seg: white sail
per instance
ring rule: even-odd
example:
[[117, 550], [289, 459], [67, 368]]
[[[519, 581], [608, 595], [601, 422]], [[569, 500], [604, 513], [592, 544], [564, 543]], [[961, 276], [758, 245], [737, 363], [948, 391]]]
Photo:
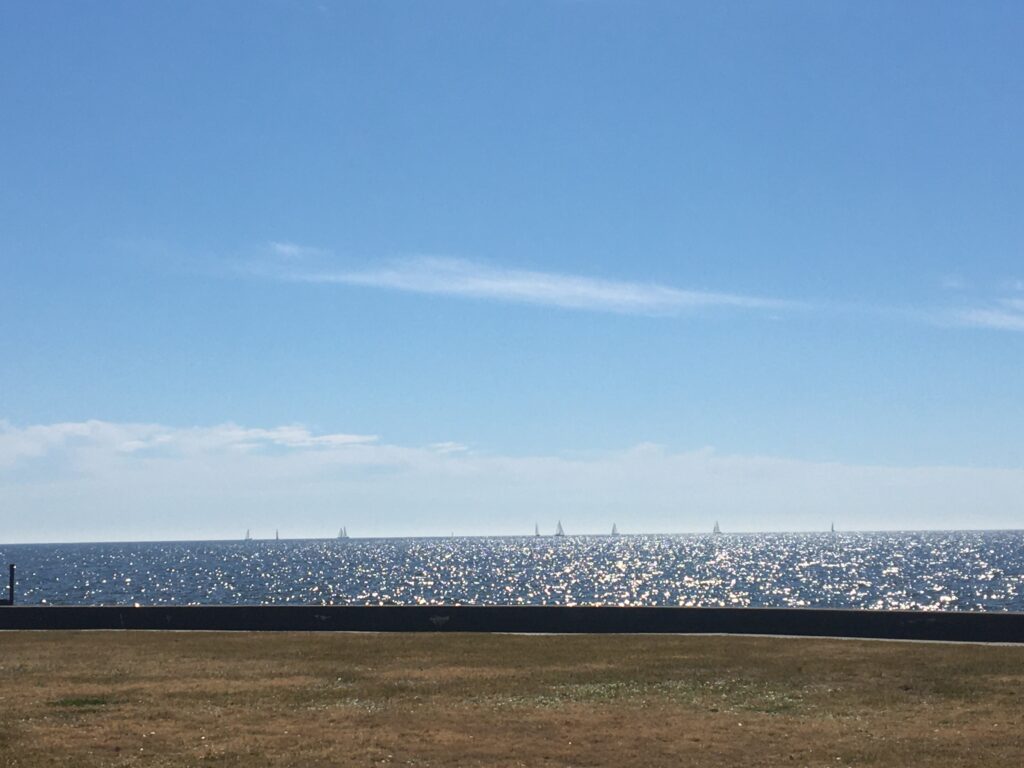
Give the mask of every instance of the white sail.
[[715, 534], [720, 534], [721, 530], [718, 521], [716, 521], [714, 525], [713, 532]]
[[535, 524], [535, 531], [534, 536], [536, 537], [540, 537], [539, 524]]
[[555, 532], [555, 536], [566, 536], [560, 520], [558, 521]]
[[611, 534], [613, 536], [618, 536], [619, 532], [617, 528], [617, 525], [613, 523]]

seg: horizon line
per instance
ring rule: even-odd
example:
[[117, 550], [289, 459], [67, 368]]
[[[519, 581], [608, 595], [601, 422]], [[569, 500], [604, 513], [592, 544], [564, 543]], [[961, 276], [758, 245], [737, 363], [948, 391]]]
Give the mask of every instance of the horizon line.
[[493, 539], [549, 539], [655, 537], [713, 537], [772, 535], [890, 534], [973, 533], [1024, 533], [1024, 528], [934, 528], [912, 529], [837, 529], [833, 531], [824, 529], [724, 531], [717, 534], [712, 531], [650, 532], [586, 533], [567, 533], [561, 537], [552, 533], [537, 535], [531, 533], [521, 534], [427, 534], [364, 536], [349, 536], [340, 538], [336, 536], [305, 536], [272, 538], [153, 539], [0, 542], [0, 550], [7, 546], [56, 546], [86, 544], [177, 544], [232, 543], [249, 544], [292, 542], [302, 542], [408, 540]]

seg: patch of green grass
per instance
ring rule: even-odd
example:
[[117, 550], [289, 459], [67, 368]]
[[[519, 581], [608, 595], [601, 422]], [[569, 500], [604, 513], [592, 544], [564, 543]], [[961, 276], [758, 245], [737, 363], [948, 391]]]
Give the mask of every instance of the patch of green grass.
[[536, 693], [507, 691], [479, 698], [498, 708], [549, 708], [575, 704], [611, 704], [623, 702], [642, 705], [669, 702], [711, 711], [750, 711], [771, 714], [794, 713], [806, 709], [803, 694], [793, 688], [731, 678], [717, 678], [712, 680], [678, 679], [658, 681], [610, 680], [551, 686]]
[[111, 701], [104, 697], [66, 697], [50, 702], [51, 706], [63, 708], [69, 708], [92, 709], [107, 706]]

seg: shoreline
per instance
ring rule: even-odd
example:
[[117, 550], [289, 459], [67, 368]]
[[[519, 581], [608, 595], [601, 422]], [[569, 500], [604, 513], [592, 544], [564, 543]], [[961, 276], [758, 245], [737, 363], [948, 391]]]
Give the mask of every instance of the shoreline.
[[545, 634], [549, 635], [592, 634], [745, 635], [779, 637], [818, 637], [1024, 644], [1024, 613], [859, 610], [795, 608], [576, 607], [560, 606], [317, 606], [313, 605], [235, 606], [14, 606], [0, 607], [0, 630], [203, 630], [207, 631]]

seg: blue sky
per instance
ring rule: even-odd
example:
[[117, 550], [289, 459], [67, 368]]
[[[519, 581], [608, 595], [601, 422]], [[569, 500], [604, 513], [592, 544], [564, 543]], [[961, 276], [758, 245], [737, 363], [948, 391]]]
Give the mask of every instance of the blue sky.
[[295, 535], [322, 535], [345, 523], [354, 534], [516, 532], [541, 515], [565, 517], [573, 530], [700, 530], [716, 515], [731, 529], [811, 529], [838, 515], [846, 527], [1019, 527], [1024, 470], [1024, 63], [1020, 4], [888, 3], [195, 3], [7, 3], [0, 7], [0, 488], [9, 540], [214, 537], [291, 518]]

